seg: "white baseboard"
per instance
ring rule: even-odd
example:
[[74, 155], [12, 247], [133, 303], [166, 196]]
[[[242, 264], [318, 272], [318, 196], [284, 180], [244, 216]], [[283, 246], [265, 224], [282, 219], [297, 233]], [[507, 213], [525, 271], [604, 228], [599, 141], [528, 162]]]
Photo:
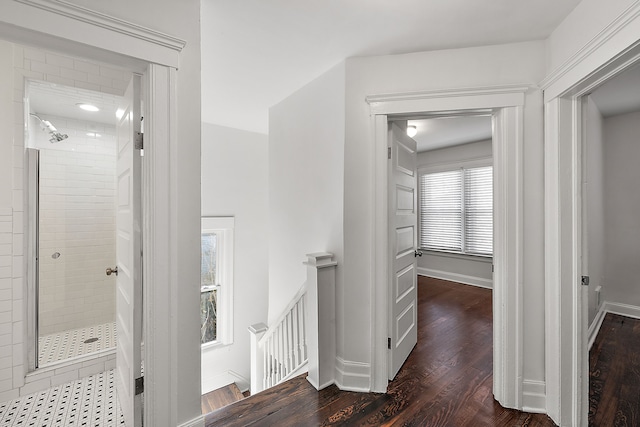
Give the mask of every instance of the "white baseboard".
[[637, 319], [640, 319], [640, 307], [626, 304], [610, 302], [611, 301], [605, 301], [603, 305], [606, 312], [620, 315]]
[[418, 274], [439, 279], [452, 281], [469, 285], [491, 289], [493, 288], [493, 280], [482, 278], [444, 271], [418, 267], [417, 270]]
[[202, 415], [198, 417], [186, 422], [179, 425], [179, 427], [204, 427], [205, 425], [205, 419], [204, 415]]
[[611, 313], [637, 319], [640, 319], [640, 307], [626, 304], [605, 301], [602, 304], [588, 330], [588, 349], [590, 350], [598, 334], [606, 314]]
[[228, 385], [235, 382], [242, 393], [250, 389], [250, 381], [241, 375], [231, 370], [206, 378], [202, 378], [201, 393], [204, 394]]
[[366, 363], [347, 361], [339, 357], [336, 357], [335, 367], [336, 371], [336, 378], [335, 382], [340, 390], [362, 392], [370, 392], [371, 372], [370, 364]]
[[546, 413], [546, 384], [542, 381], [536, 381], [524, 380], [522, 384], [522, 403], [523, 407], [522, 410], [526, 412], [537, 413]]
[[593, 344], [596, 338], [601, 327], [603, 321], [607, 311], [604, 310], [605, 304], [601, 304], [599, 309], [589, 327], [588, 332], [588, 350], [591, 350]]

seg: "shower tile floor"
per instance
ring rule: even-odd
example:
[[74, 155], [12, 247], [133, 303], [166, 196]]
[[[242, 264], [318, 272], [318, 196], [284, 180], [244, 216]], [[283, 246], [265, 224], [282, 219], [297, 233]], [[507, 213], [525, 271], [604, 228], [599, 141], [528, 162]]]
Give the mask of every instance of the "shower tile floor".
[[26, 396], [8, 402], [0, 403], [0, 427], [18, 426], [43, 427], [81, 426], [102, 427], [120, 427], [125, 425], [123, 417], [117, 402], [114, 369]]
[[61, 332], [40, 337], [38, 341], [39, 349], [38, 362], [41, 367], [48, 364], [62, 360], [98, 351], [116, 346], [116, 326], [115, 321], [103, 324]]

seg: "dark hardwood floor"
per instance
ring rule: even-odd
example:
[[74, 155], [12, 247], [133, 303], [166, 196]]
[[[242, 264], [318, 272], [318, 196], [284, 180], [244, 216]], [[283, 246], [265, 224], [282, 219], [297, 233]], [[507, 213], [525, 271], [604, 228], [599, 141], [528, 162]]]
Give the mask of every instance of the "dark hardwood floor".
[[640, 426], [640, 320], [608, 313], [605, 318], [590, 352], [589, 422], [589, 426]]
[[205, 426], [329, 426], [333, 425], [368, 426], [555, 426], [546, 415], [525, 413], [502, 408], [492, 397], [492, 298], [490, 290], [444, 281], [419, 277], [419, 289], [418, 344], [384, 394], [344, 392], [332, 385], [318, 393], [302, 376], [206, 415]]

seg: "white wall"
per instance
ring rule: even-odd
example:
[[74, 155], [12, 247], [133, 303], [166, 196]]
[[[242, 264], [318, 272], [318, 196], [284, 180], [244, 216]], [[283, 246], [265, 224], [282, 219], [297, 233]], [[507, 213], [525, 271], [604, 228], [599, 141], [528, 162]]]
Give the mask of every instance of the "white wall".
[[203, 123], [202, 132], [202, 216], [235, 216], [234, 241], [234, 317], [233, 344], [221, 347], [209, 348], [202, 351], [202, 393], [207, 392], [237, 380], [238, 375], [248, 383], [250, 379], [250, 344], [249, 325], [267, 321], [268, 290], [268, 135], [259, 134]]
[[[587, 267], [585, 270], [590, 278], [588, 294], [588, 324], [593, 321], [599, 308], [595, 291], [598, 286], [604, 285], [604, 265], [606, 253], [605, 242], [605, 229], [604, 218], [605, 212], [604, 191], [603, 130], [603, 119], [601, 114], [592, 99], [588, 96], [586, 113], [587, 120], [585, 156], [586, 166], [584, 173], [584, 191], [586, 198], [586, 236], [588, 243]], [[603, 301], [604, 290], [600, 297]]]
[[[13, 45], [4, 41], [0, 40], [0, 56], [3, 60], [0, 63], [0, 129], [13, 130], [13, 112], [14, 110], [12, 101], [13, 97]], [[0, 209], [6, 209], [11, 208], [12, 198], [12, 155], [0, 155]], [[0, 139], [0, 152], [9, 154], [12, 150], [13, 135], [7, 130]]]
[[[417, 258], [418, 273], [447, 280], [457, 280], [464, 283], [488, 287], [492, 287], [493, 277], [491, 258], [472, 256], [443, 254], [435, 251], [425, 251], [422, 257]], [[417, 163], [418, 169], [431, 166], [463, 162], [472, 160], [492, 157], [492, 140], [485, 140], [434, 150], [418, 153]]]
[[[371, 365], [370, 352], [371, 346], [369, 328], [371, 316], [372, 261], [373, 225], [372, 207], [374, 202], [373, 161], [373, 140], [371, 120], [365, 97], [374, 94], [512, 84], [537, 84], [544, 76], [544, 42], [526, 43], [363, 58], [347, 59], [347, 94], [345, 160], [345, 263], [343, 268], [344, 292], [344, 305], [350, 308], [344, 323], [344, 347], [341, 357], [365, 368]], [[524, 364], [523, 371], [525, 380], [544, 381], [544, 318], [540, 314], [544, 311], [543, 202], [542, 98], [540, 90], [530, 90], [526, 97], [524, 135], [524, 237], [524, 299], [527, 303], [524, 308]]]
[[640, 190], [637, 185], [640, 181], [640, 169], [636, 163], [640, 156], [640, 144], [637, 139], [640, 134], [640, 112], [618, 115], [604, 119], [604, 169], [605, 173], [604, 188], [606, 260], [604, 270], [606, 285], [605, 299], [610, 302], [632, 305], [640, 307], [640, 228]]
[[[269, 164], [269, 321], [275, 320], [306, 280], [306, 267], [302, 264], [308, 253], [328, 251], [335, 254], [338, 264], [336, 274], [338, 296], [342, 290], [342, 265], [348, 261], [343, 258], [343, 229], [352, 225], [343, 223], [343, 198], [344, 176], [354, 171], [344, 168], [344, 121], [345, 65], [341, 63], [270, 109]], [[337, 316], [339, 325], [341, 320], [341, 309], [338, 305]], [[342, 303], [342, 298], [337, 296], [338, 303]]]

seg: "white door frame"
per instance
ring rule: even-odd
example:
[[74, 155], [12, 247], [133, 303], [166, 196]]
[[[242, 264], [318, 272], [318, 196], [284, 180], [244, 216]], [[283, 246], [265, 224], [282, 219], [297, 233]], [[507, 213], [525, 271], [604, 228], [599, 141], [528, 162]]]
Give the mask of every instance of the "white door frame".
[[412, 114], [456, 114], [481, 111], [491, 113], [493, 123], [494, 203], [494, 287], [493, 294], [494, 340], [493, 390], [495, 398], [506, 408], [522, 408], [522, 361], [523, 335], [522, 331], [523, 225], [523, 170], [524, 112], [525, 94], [530, 88], [525, 84], [455, 90], [434, 91], [368, 96], [367, 100], [371, 110], [375, 149], [374, 186], [375, 193], [373, 209], [374, 215], [373, 275], [371, 322], [372, 368], [371, 390], [385, 393], [388, 384], [387, 353], [389, 298], [387, 283], [390, 259], [388, 254], [387, 127], [389, 116]]
[[[580, 285], [583, 272], [582, 255], [582, 215], [583, 197], [581, 184], [583, 163], [582, 151], [583, 143], [583, 124], [582, 97], [619, 73], [640, 62], [640, 42], [636, 42], [602, 65], [584, 64], [586, 57], [576, 61], [568, 71], [582, 74], [578, 82], [565, 89], [561, 80], [550, 79], [545, 92], [545, 311], [545, 369], [547, 397], [547, 413], [559, 425], [586, 425], [588, 420], [588, 359], [587, 288]], [[593, 44], [601, 46], [597, 39]]]
[[[177, 103], [176, 94], [178, 61], [185, 42], [179, 39], [69, 3], [52, 0], [17, 0], [3, 2], [3, 13], [0, 17], [0, 37], [9, 41], [98, 60], [143, 73], [143, 85], [145, 112], [145, 155], [143, 161], [143, 246], [144, 260], [143, 273], [145, 282], [154, 286], [144, 286], [143, 318], [145, 346], [144, 367], [145, 371], [144, 420], [147, 425], [177, 425], [176, 349], [178, 345], [176, 293], [178, 287], [176, 247], [179, 226], [175, 212], [177, 165], [171, 158], [176, 158], [177, 143]], [[26, 304], [26, 294], [22, 297]]]

